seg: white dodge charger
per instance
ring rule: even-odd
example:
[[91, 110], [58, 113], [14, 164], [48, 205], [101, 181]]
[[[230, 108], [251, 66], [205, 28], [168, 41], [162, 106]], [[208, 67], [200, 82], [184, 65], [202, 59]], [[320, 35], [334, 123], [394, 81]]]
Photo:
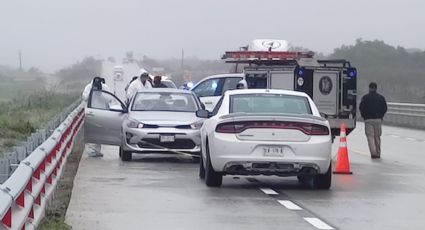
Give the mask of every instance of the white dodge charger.
[[310, 181], [316, 189], [329, 189], [331, 185], [331, 135], [328, 121], [320, 116], [319, 111], [310, 97], [306, 93], [282, 90], [262, 89], [228, 90], [220, 100], [212, 112], [201, 110], [197, 111], [197, 117], [208, 118], [204, 123], [201, 129], [201, 155], [199, 177], [205, 180], [207, 186], [221, 187], [223, 175], [260, 175], [297, 176], [300, 182]]

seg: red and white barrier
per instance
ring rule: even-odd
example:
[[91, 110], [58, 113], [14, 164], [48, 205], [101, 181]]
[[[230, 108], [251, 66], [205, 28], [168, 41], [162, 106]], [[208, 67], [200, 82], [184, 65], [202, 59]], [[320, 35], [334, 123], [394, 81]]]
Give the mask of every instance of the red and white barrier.
[[83, 124], [84, 116], [84, 106], [81, 105], [68, 115], [68, 116], [46, 141], [37, 148], [26, 158], [21, 162], [14, 172], [4, 183], [0, 185], [0, 230], [20, 229], [21, 230], [36, 229], [44, 216], [46, 207], [51, 200], [62, 172], [68, 156], [71, 152], [74, 145], [74, 140], [80, 129]]

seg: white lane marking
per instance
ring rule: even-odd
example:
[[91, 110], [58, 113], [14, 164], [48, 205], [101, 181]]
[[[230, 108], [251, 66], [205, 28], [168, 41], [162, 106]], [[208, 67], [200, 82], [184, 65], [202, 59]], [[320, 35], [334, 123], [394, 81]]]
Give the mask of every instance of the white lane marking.
[[265, 193], [265, 194], [270, 195], [278, 195], [278, 193], [272, 189], [268, 188], [261, 188], [259, 189]]
[[409, 141], [419, 141], [415, 138], [408, 137], [404, 138]]
[[317, 218], [304, 218], [304, 220], [305, 220], [318, 229], [325, 230], [332, 230], [335, 228], [333, 228], [321, 220]]
[[278, 200], [279, 203], [287, 208], [287, 209], [292, 210], [302, 210], [302, 208], [291, 201], [287, 200]]

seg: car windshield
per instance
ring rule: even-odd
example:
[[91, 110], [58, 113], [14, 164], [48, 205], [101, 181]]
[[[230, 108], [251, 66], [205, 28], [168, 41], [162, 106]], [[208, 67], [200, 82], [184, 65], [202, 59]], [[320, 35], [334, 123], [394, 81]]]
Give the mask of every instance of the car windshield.
[[147, 93], [145, 92], [143, 93], [138, 93], [135, 98], [132, 107], [132, 111], [163, 111], [186, 112], [194, 112], [198, 110], [198, 107], [193, 95], [185, 93], [156, 92], [151, 92]]
[[275, 94], [263, 94], [248, 94], [234, 95], [230, 96], [230, 113], [236, 113], [240, 112], [251, 113], [278, 113], [301, 114], [311, 114], [311, 111], [307, 97], [289, 95]]

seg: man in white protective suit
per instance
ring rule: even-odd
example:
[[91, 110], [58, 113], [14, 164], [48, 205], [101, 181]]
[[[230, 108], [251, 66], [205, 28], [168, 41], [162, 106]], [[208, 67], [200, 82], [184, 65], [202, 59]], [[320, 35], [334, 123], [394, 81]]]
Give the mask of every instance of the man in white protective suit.
[[[87, 107], [87, 102], [91, 93], [92, 89], [101, 90], [110, 92], [109, 88], [105, 83], [105, 79], [100, 77], [95, 77], [85, 88], [82, 94], [82, 98], [86, 105]], [[86, 148], [89, 156], [92, 157], [103, 157], [103, 155], [101, 152], [101, 146], [100, 144], [88, 143]], [[96, 104], [107, 103], [105, 98], [102, 103], [102, 101], [98, 99], [102, 97], [93, 97], [96, 98], [96, 102], [92, 101], [92, 103]], [[93, 92], [96, 93], [101, 93], [99, 92]]]
[[132, 82], [129, 86], [127, 90], [127, 102], [130, 102], [133, 97], [137, 92], [142, 91], [145, 89], [149, 89], [152, 88], [151, 80], [149, 75], [143, 68], [141, 71], [140, 78]]

